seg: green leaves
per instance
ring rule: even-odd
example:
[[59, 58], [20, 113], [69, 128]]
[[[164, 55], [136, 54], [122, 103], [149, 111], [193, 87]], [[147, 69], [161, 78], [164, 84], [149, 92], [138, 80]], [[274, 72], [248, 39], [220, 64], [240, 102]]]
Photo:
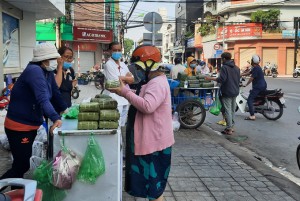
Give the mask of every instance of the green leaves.
[[259, 10], [251, 14], [251, 21], [254, 22], [258, 22], [262, 23], [263, 27], [263, 31], [268, 32], [274, 32], [279, 31], [279, 22], [280, 10], [276, 9], [271, 9], [267, 11]]

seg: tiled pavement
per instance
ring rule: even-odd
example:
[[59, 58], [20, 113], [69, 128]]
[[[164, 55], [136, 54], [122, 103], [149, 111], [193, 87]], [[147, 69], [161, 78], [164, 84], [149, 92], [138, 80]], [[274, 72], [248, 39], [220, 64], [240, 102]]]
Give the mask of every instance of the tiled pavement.
[[[175, 133], [176, 143], [173, 148], [172, 165], [169, 180], [164, 195], [166, 201], [244, 201], [285, 201], [300, 200], [298, 197], [294, 199], [285, 192], [280, 189], [264, 176], [249, 166], [234, 155], [215, 141], [209, 136], [214, 134], [208, 129], [200, 127], [200, 131], [192, 130], [181, 130]], [[9, 153], [0, 149], [0, 176], [9, 167], [11, 162]], [[81, 86], [81, 98], [89, 94], [94, 94], [98, 92], [94, 87], [88, 86]], [[146, 201], [146, 199], [138, 198], [134, 198], [123, 191], [123, 201]], [[3, 130], [3, 115], [0, 115], [0, 130]]]

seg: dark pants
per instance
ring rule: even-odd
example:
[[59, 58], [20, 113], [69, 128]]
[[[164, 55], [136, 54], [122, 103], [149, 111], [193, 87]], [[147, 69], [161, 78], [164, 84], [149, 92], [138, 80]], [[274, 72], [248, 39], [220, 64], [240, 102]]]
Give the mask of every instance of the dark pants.
[[249, 91], [251, 92], [250, 93], [247, 100], [249, 111], [250, 115], [253, 116], [254, 116], [254, 105], [253, 107], [254, 100], [258, 95], [261, 92], [266, 90], [264, 89], [253, 89]]
[[15, 131], [5, 128], [5, 132], [7, 136], [10, 146], [11, 151], [13, 156], [13, 161], [12, 168], [8, 170], [5, 174], [0, 177], [0, 179], [11, 178], [23, 178], [24, 174], [29, 170], [30, 166], [30, 158], [32, 154], [32, 146], [35, 138], [37, 134], [37, 130], [29, 131]]

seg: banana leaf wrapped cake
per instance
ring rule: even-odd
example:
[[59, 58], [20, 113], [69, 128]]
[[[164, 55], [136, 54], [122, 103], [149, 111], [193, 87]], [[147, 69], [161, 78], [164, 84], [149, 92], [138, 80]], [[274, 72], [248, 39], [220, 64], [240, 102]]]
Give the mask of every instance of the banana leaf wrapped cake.
[[78, 130], [94, 130], [98, 129], [98, 121], [79, 121], [78, 124]]
[[115, 121], [117, 122], [119, 120], [120, 116], [119, 112], [117, 111], [119, 110], [100, 110], [100, 121]]
[[78, 121], [99, 121], [99, 113], [97, 112], [82, 112], [78, 114]]
[[99, 103], [95, 102], [90, 102], [92, 103], [81, 103], [79, 106], [79, 112], [99, 112]]

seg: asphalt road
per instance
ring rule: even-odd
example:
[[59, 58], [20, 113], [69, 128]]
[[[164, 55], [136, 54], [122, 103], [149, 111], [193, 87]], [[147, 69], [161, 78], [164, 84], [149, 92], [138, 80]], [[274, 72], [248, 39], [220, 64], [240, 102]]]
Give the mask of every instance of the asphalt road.
[[[300, 119], [300, 114], [297, 109], [300, 104], [300, 79], [290, 78], [266, 78], [268, 85], [268, 89], [280, 88], [283, 90], [287, 108], [285, 108], [283, 116], [278, 121], [272, 121], [268, 120], [260, 114], [256, 114], [256, 121], [245, 121], [244, 118], [250, 114], [248, 113], [243, 114], [238, 111], [236, 118], [236, 126], [235, 137], [229, 139], [235, 142], [238, 141], [243, 146], [258, 154], [268, 159], [277, 167], [287, 171], [300, 178], [300, 172], [297, 165], [296, 158], [296, 150], [299, 143], [298, 137], [300, 136], [300, 126], [297, 126], [297, 123]], [[211, 115], [208, 111], [205, 123], [215, 130], [220, 131], [225, 129], [215, 123], [221, 119], [221, 115], [218, 117]], [[243, 90], [248, 93], [251, 87], [248, 87]]]

